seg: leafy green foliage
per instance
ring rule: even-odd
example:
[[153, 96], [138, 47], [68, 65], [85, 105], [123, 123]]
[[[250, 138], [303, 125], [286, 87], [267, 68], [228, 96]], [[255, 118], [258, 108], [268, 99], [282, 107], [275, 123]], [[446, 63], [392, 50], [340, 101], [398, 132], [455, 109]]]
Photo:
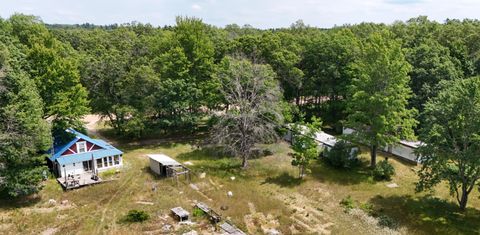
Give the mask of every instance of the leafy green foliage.
[[142, 210], [130, 210], [127, 214], [124, 219], [125, 222], [133, 223], [138, 222], [143, 222], [149, 219], [150, 217], [150, 215], [146, 212]]
[[347, 212], [350, 210], [355, 208], [356, 206], [356, 204], [354, 200], [351, 196], [352, 195], [348, 195], [348, 196], [342, 199], [339, 204], [343, 207], [344, 207], [346, 213]]
[[376, 163], [376, 153], [377, 149], [397, 141], [401, 138], [413, 138], [413, 128], [417, 123], [415, 119], [416, 110], [407, 108], [408, 100], [411, 96], [411, 90], [408, 85], [411, 67], [405, 59], [399, 43], [391, 38], [392, 34], [387, 31], [372, 34], [363, 44], [361, 56], [356, 62], [352, 64], [353, 81], [350, 90], [351, 99], [348, 100], [348, 105], [347, 109], [349, 114], [347, 121], [347, 126], [356, 130], [353, 134], [349, 135], [352, 141], [365, 144], [370, 147], [371, 153], [371, 166], [374, 167]]
[[201, 217], [205, 215], [205, 212], [199, 208], [195, 207], [192, 212], [192, 216], [195, 217]]
[[15, 63], [19, 63], [25, 62], [20, 52], [13, 44], [7, 45], [0, 43], [0, 191], [5, 192], [12, 197], [16, 197], [23, 196], [38, 192], [41, 187], [41, 183], [43, 176], [43, 172], [47, 170], [43, 165], [45, 155], [40, 153], [47, 150], [51, 143], [50, 127], [43, 118], [43, 104], [33, 81], [29, 79], [27, 74]]
[[461, 209], [464, 210], [467, 204], [469, 194], [476, 186], [480, 177], [480, 160], [478, 156], [480, 149], [480, 139], [478, 135], [480, 131], [480, 77], [461, 80], [457, 80], [443, 84], [443, 88], [437, 97], [428, 101], [425, 107], [424, 115], [426, 120], [425, 125], [421, 130], [420, 139], [425, 143], [419, 148], [417, 153], [422, 162], [422, 168], [419, 174], [420, 179], [416, 189], [420, 191], [430, 189], [443, 181], [447, 181], [452, 195], [456, 198]]
[[321, 123], [320, 119], [313, 117], [311, 123], [295, 123], [292, 127], [292, 148], [294, 152], [293, 154], [292, 165], [299, 167], [299, 175], [301, 179], [305, 175], [305, 171], [312, 160], [319, 156], [320, 152], [318, 144], [315, 139], [316, 133], [320, 131]]
[[359, 164], [359, 160], [357, 159], [358, 149], [353, 145], [343, 140], [339, 140], [330, 150], [324, 150], [323, 156], [328, 164], [336, 168], [345, 169], [354, 167]]
[[395, 175], [395, 169], [392, 164], [389, 163], [387, 159], [380, 161], [375, 167], [372, 172], [375, 179], [378, 180], [391, 180], [392, 176]]

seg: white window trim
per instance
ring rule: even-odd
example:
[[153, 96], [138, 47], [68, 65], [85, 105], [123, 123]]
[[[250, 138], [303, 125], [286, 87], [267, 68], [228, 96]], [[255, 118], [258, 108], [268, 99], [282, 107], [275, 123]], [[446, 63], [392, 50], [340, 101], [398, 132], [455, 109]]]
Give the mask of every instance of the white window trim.
[[[81, 142], [77, 142], [76, 145], [77, 149], [77, 153], [83, 153], [88, 151], [87, 148], [87, 146], [86, 141], [79, 141]], [[84, 144], [84, 150], [85, 150], [84, 152], [80, 152], [80, 144]]]

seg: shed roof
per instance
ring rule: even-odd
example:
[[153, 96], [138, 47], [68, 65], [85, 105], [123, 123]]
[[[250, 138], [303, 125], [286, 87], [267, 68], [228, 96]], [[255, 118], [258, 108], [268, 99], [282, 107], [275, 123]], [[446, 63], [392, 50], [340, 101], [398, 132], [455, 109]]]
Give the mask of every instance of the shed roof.
[[171, 165], [169, 166], [181, 165], [180, 163], [175, 160], [164, 154], [147, 154], [148, 157], [153, 160], [162, 164], [163, 165]]
[[335, 137], [324, 132], [317, 132], [316, 135], [315, 139], [320, 142], [331, 147], [332, 147], [336, 144], [337, 140]]
[[174, 207], [176, 208], [172, 208], [171, 211], [178, 216], [183, 217], [187, 217], [189, 216], [189, 212], [184, 209], [181, 207]]
[[413, 141], [401, 140], [400, 143], [401, 144], [405, 146], [413, 148], [417, 148], [421, 146], [423, 143], [420, 141]]

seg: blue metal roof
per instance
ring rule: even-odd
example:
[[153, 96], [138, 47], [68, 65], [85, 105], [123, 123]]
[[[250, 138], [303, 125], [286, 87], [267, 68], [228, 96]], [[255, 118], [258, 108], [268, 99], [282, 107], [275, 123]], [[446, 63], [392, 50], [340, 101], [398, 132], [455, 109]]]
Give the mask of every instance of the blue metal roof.
[[56, 160], [60, 165], [64, 165], [81, 162], [91, 160], [92, 158], [92, 154], [94, 159], [99, 159], [104, 157], [123, 154], [123, 152], [117, 149], [113, 148], [114, 149], [102, 150], [97, 150], [95, 151], [82, 153], [63, 156], [56, 159]]
[[[80, 139], [90, 142], [100, 147], [104, 150], [115, 150], [121, 152], [118, 154], [122, 154], [122, 152], [106, 142], [102, 140], [98, 139], [94, 139], [75, 130], [69, 127], [66, 131], [75, 135], [75, 138], [74, 138], [70, 141], [64, 145], [58, 146], [54, 146], [54, 154], [49, 158], [51, 161], [55, 161], [57, 159], [62, 158], [62, 154], [66, 151], [74, 144]], [[76, 157], [77, 155], [81, 155], [85, 153], [81, 153], [79, 154], [73, 154], [67, 155], [65, 156], [72, 157]], [[94, 152], [101, 151], [99, 150], [98, 150]], [[93, 153], [91, 152], [86, 152], [89, 153]], [[91, 159], [91, 154], [90, 157]]]

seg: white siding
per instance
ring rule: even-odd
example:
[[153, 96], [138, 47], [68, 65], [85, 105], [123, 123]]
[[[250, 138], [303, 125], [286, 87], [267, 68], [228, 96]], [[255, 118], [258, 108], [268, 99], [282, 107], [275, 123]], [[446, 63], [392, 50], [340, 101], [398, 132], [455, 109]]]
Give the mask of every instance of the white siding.
[[[65, 177], [65, 172], [68, 177], [69, 173], [71, 175], [76, 175], [85, 173], [83, 165], [83, 162], [78, 162], [74, 164], [68, 164], [63, 167], [63, 165], [59, 165], [59, 177]], [[121, 155], [119, 155], [119, 163], [120, 164], [116, 165], [115, 164], [114, 156], [112, 156], [112, 165], [109, 165], [109, 161], [107, 156], [107, 167], [99, 167], [97, 164], [97, 159], [95, 159], [93, 163], [95, 167], [91, 169], [99, 170], [97, 171], [100, 172], [114, 168], [119, 168], [123, 166], [123, 159]], [[103, 164], [104, 160], [102, 157], [102, 162]]]
[[160, 174], [160, 164], [156, 161], [150, 158], [150, 167], [152, 171], [158, 174]]
[[402, 145], [396, 145], [391, 148], [391, 153], [394, 155], [399, 156], [408, 160], [413, 161], [417, 161], [415, 154], [413, 153], [414, 149], [410, 147]]
[[65, 177], [65, 172], [68, 177], [69, 173], [71, 175], [83, 174], [84, 173], [83, 164], [81, 161], [80, 163], [70, 164], [65, 165], [65, 167], [62, 166], [64, 165], [60, 165], [60, 177]]

